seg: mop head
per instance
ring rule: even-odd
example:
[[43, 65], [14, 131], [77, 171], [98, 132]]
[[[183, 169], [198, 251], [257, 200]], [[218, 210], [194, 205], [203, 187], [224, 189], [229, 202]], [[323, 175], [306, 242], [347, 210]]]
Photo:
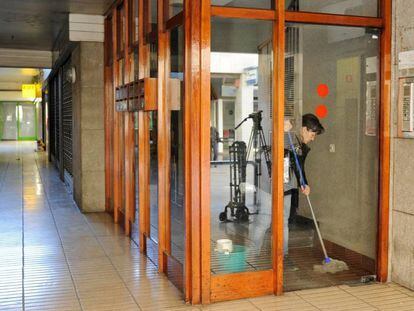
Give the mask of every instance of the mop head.
[[347, 264], [343, 261], [333, 259], [329, 258], [327, 258], [323, 260], [322, 265], [314, 265], [314, 271], [322, 273], [335, 273], [343, 271], [349, 270], [349, 268]]

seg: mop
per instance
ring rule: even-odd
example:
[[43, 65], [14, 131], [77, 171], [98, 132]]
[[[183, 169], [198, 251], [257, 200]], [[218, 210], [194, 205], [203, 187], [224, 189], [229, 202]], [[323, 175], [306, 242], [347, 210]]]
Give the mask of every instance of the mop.
[[[327, 253], [322, 237], [313, 209], [309, 196], [308, 194], [306, 197], [312, 216], [313, 220], [317, 233], [319, 239], [321, 244], [324, 255], [324, 260], [322, 261], [322, 265], [314, 265], [314, 271], [322, 273], [335, 273], [347, 270], [349, 270], [347, 264], [343, 261], [338, 260], [330, 258]], [[300, 165], [298, 157], [295, 149], [293, 143], [290, 132], [288, 132], [289, 143], [294, 155], [296, 165], [299, 171], [301, 187], [305, 187], [305, 183], [301, 166]]]

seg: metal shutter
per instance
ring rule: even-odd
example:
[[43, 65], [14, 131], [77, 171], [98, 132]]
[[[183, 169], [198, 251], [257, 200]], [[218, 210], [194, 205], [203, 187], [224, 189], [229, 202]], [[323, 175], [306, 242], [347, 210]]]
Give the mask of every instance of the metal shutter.
[[71, 67], [71, 63], [70, 59], [63, 65], [62, 78], [62, 127], [63, 161], [63, 168], [73, 177], [72, 168], [73, 149], [72, 146], [72, 127], [73, 123], [72, 110], [72, 84], [65, 79], [66, 73]]
[[55, 154], [56, 164], [58, 168], [59, 168], [61, 144], [60, 143], [60, 119], [61, 95], [60, 97], [61, 92], [60, 87], [60, 71], [58, 75], [54, 77], [54, 105], [55, 111], [54, 109], [55, 121]]
[[55, 121], [55, 98], [54, 96], [55, 92], [54, 83], [54, 79], [52, 79], [49, 83], [49, 98], [48, 107], [48, 111], [49, 139], [49, 151], [51, 156], [51, 160], [55, 156], [56, 152], [55, 150], [56, 146]]
[[296, 86], [297, 81], [295, 81], [295, 70], [298, 70], [295, 67], [296, 58], [299, 52], [299, 29], [296, 27], [291, 27], [287, 26], [286, 30], [285, 71], [285, 117], [295, 117], [295, 108], [298, 109], [298, 107], [295, 107], [295, 100], [297, 97], [296, 91], [297, 84]]

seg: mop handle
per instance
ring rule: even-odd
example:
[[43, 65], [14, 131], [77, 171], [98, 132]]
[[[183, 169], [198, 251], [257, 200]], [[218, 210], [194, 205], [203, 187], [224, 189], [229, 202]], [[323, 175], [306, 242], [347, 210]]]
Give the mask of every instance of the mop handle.
[[322, 248], [324, 255], [326, 260], [329, 259], [321, 234], [319, 227], [317, 223], [316, 219], [311, 202], [309, 198], [309, 196], [306, 196], [311, 212], [312, 216], [317, 232]]
[[296, 152], [294, 146], [291, 136], [290, 132], [287, 132], [290, 146], [293, 152], [296, 165], [298, 169], [300, 177], [300, 183], [302, 187], [305, 187], [306, 185], [306, 183], [305, 183], [302, 171], [298, 157]]
[[[325, 258], [327, 261], [329, 259], [319, 228], [316, 219], [310, 199], [308, 195], [306, 196], [311, 212], [312, 216], [317, 232], [322, 248]], [[303, 187], [306, 185], [304, 179], [301, 166], [300, 165], [298, 157], [294, 147], [290, 132], [286, 132], [288, 133], [289, 143], [293, 153], [298, 171], [299, 171], [300, 179], [301, 186]]]

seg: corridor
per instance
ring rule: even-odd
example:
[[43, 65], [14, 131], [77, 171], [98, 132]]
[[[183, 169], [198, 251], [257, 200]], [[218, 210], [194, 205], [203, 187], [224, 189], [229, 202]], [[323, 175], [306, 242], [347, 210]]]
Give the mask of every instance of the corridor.
[[268, 296], [215, 304], [205, 307], [185, 305], [179, 292], [164, 276], [158, 274], [155, 266], [139, 252], [137, 247], [112, 220], [108, 214], [84, 214], [80, 213], [55, 170], [48, 161], [45, 154], [35, 152], [35, 144], [30, 142], [0, 142], [0, 310], [200, 310], [304, 310], [414, 310], [414, 293], [394, 284], [358, 286], [341, 286], [287, 293], [282, 297]]

